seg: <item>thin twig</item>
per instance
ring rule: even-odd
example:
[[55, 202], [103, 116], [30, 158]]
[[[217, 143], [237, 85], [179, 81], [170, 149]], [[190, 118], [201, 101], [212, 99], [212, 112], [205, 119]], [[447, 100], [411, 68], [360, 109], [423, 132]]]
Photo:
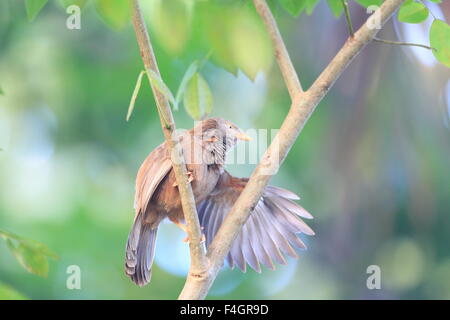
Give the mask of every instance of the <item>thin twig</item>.
[[[172, 165], [179, 191], [188, 233], [191, 258], [191, 263], [190, 274], [195, 276], [207, 273], [207, 263], [204, 246], [202, 242], [202, 234], [197, 214], [195, 201], [191, 186], [188, 182], [187, 171], [182, 149], [179, 143], [178, 138], [175, 134], [175, 124], [168, 100], [156, 87], [152, 85], [152, 89], [154, 94], [161, 123], [167, 144], [171, 153]], [[159, 77], [160, 75], [157, 63], [139, 4], [138, 0], [130, 0], [132, 11], [132, 19], [141, 54], [146, 70], [153, 70]], [[147, 74], [150, 84], [152, 84], [148, 71]]]
[[270, 36], [275, 51], [275, 55], [289, 93], [292, 101], [294, 100], [297, 94], [303, 92], [301, 84], [283, 40], [272, 13], [265, 0], [253, 0], [255, 7], [265, 24], [267, 31]]
[[393, 45], [410, 46], [414, 46], [423, 48], [431, 50], [436, 50], [436, 49], [426, 45], [413, 43], [407, 42], [403, 42], [387, 40], [382, 39], [375, 37], [373, 40], [376, 42], [388, 44]]
[[347, 24], [350, 37], [352, 37], [354, 36], [354, 32], [352, 23], [351, 19], [350, 12], [347, 0], [341, 0], [342, 4], [344, 8], [344, 11]]
[[[404, 0], [385, 0], [381, 6], [355, 34], [351, 41], [347, 41], [309, 89], [304, 93], [296, 95], [292, 103], [290, 110], [274, 140], [266, 151], [261, 161], [256, 168], [238, 199], [220, 227], [208, 250], [207, 255], [210, 265], [209, 275], [195, 282], [192, 277], [188, 277], [180, 297], [184, 299], [202, 299], [207, 295], [208, 291], [221, 268], [233, 242], [247, 220], [252, 210], [256, 205], [260, 198], [271, 177], [267, 172], [267, 167], [271, 165], [277, 166], [281, 164], [315, 108], [352, 60], [376, 35], [379, 29], [372, 27], [375, 21], [379, 21], [382, 27], [398, 8]], [[263, 0], [253, 0], [259, 5], [266, 2]], [[292, 74], [291, 70], [285, 74]]]

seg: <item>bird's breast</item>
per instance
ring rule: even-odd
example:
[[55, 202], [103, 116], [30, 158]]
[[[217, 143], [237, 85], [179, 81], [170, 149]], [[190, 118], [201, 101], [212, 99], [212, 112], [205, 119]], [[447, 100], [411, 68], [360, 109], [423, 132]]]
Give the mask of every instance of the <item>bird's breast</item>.
[[204, 200], [214, 189], [218, 181], [220, 174], [219, 167], [215, 165], [213, 166], [202, 164], [198, 165], [188, 165], [188, 170], [192, 172], [193, 174], [192, 188], [196, 202], [197, 204]]

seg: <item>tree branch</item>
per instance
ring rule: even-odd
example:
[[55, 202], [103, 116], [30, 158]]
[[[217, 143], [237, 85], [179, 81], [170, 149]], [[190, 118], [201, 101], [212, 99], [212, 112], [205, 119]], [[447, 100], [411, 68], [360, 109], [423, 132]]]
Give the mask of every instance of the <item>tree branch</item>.
[[[182, 206], [187, 226], [191, 259], [190, 275], [198, 276], [208, 272], [207, 263], [200, 225], [197, 214], [195, 201], [191, 186], [188, 182], [187, 171], [183, 154], [178, 138], [175, 133], [176, 127], [169, 103], [165, 96], [153, 85], [148, 72], [146, 72], [155, 98], [160, 119], [165, 138], [171, 154], [172, 165], [175, 175], [181, 199]], [[160, 76], [160, 73], [147, 30], [140, 8], [138, 0], [130, 0], [130, 4], [132, 9], [132, 19], [137, 40], [144, 65], [146, 70], [151, 70]]]
[[253, 0], [256, 9], [262, 19], [271, 38], [278, 64], [291, 98], [292, 101], [298, 93], [303, 91], [300, 81], [291, 60], [273, 15], [265, 0]]
[[[315, 108], [352, 60], [376, 35], [379, 29], [370, 28], [380, 21], [380, 29], [398, 8], [404, 0], [386, 0], [368, 19], [364, 25], [356, 32], [353, 38], [349, 38], [337, 54], [309, 89], [305, 92], [294, 93], [294, 98], [289, 112], [276, 136], [253, 173], [243, 191], [224, 221], [209, 248], [207, 254], [210, 265], [209, 275], [194, 282], [188, 279], [180, 296], [183, 299], [203, 299], [206, 295], [214, 280], [220, 270], [234, 240], [247, 220], [252, 210], [256, 205], [260, 198], [271, 177], [267, 172], [269, 166], [276, 168], [281, 164]], [[284, 45], [278, 41], [273, 41], [277, 52], [283, 52]], [[261, 0], [254, 0], [256, 5], [259, 6], [258, 13], [264, 7], [265, 1]], [[283, 71], [283, 76], [292, 74], [292, 69]], [[285, 62], [278, 59], [281, 69], [286, 67]], [[263, 19], [272, 18], [272, 16], [262, 14]], [[286, 84], [291, 80], [285, 79]]]

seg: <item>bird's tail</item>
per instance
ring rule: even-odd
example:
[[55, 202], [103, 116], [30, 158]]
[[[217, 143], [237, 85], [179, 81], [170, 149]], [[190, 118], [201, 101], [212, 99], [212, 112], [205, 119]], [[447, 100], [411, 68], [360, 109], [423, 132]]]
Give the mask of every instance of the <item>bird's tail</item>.
[[157, 227], [155, 227], [142, 221], [142, 215], [138, 213], [129, 235], [126, 247], [125, 266], [125, 272], [137, 285], [142, 286], [148, 283], [151, 279], [152, 267], [154, 257], [157, 232]]

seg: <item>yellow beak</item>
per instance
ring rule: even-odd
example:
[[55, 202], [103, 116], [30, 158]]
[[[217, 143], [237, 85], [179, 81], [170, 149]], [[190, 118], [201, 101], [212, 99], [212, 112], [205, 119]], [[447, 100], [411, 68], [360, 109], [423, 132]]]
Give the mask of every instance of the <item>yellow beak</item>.
[[236, 135], [237, 139], [247, 141], [251, 141], [252, 139], [252, 138], [244, 133], [240, 132], [242, 133], [240, 133]]

